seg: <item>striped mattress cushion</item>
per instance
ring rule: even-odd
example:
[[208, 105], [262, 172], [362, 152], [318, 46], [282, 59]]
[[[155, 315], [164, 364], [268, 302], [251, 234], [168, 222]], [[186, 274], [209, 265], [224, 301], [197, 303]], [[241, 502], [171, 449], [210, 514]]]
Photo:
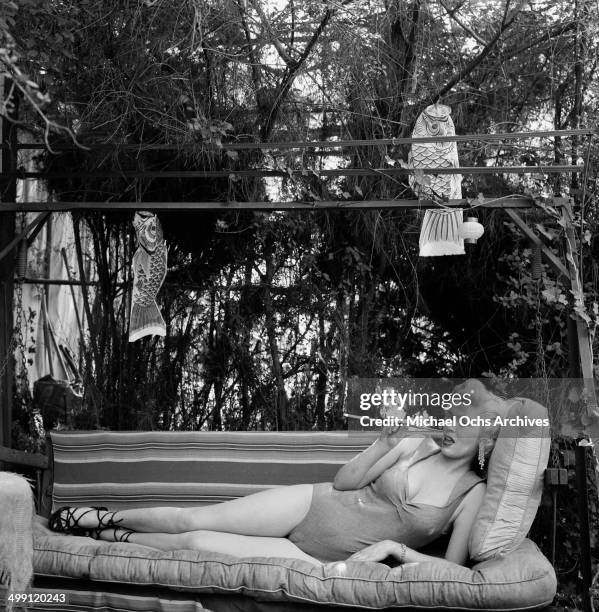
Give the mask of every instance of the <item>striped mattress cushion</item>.
[[60, 432], [51, 432], [54, 466], [53, 509], [66, 505], [105, 505], [114, 509], [163, 505], [180, 506], [200, 505], [224, 501], [276, 486], [331, 481], [339, 468], [373, 441], [373, 435], [342, 432], [103, 432]]
[[[191, 593], [182, 593], [166, 588], [107, 583], [100, 583], [81, 579], [75, 580], [56, 577], [37, 576], [33, 585], [28, 591], [31, 603], [27, 606], [27, 612], [201, 612], [210, 612], [209, 608], [204, 606], [198, 595]], [[0, 590], [0, 610], [4, 610], [2, 593]]]

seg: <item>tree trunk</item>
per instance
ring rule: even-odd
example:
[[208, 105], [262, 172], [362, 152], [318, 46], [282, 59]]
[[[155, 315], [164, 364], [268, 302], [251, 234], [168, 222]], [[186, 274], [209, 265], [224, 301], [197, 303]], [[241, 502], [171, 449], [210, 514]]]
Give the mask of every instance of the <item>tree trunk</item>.
[[354, 308], [352, 294], [339, 291], [338, 296], [338, 306], [337, 310], [339, 333], [339, 371], [338, 394], [338, 402], [339, 418], [345, 410], [347, 391], [347, 384], [349, 372], [349, 358], [351, 347], [351, 338], [350, 334], [352, 325]]
[[289, 429], [288, 399], [284, 384], [283, 370], [280, 358], [280, 353], [277, 341], [276, 318], [276, 314], [273, 303], [272, 298], [271, 288], [274, 275], [274, 266], [272, 248], [272, 242], [270, 238], [266, 238], [268, 243], [265, 247], [265, 262], [266, 272], [264, 296], [265, 322], [269, 347], [272, 363], [272, 372], [276, 387], [275, 394], [275, 412], [277, 420], [277, 430], [285, 430]]
[[[222, 406], [222, 382], [216, 370], [214, 363], [212, 363], [210, 369], [208, 388], [214, 387], [214, 404], [211, 411], [210, 426], [211, 430], [222, 430], [221, 410]], [[219, 333], [218, 326], [216, 319], [216, 297], [214, 289], [210, 290], [210, 319], [208, 345], [209, 351], [209, 359], [213, 362], [215, 358], [216, 348], [219, 343], [218, 338]]]
[[400, 137], [408, 136], [410, 107], [408, 103], [414, 79], [414, 73], [417, 63], [417, 42], [420, 28], [421, 12], [421, 0], [414, 0], [409, 10], [409, 17], [407, 32], [402, 26], [401, 2], [397, 0], [389, 10], [390, 25], [389, 30], [389, 45], [393, 52], [389, 55], [388, 68], [389, 74], [395, 74], [394, 82], [390, 83], [392, 88], [400, 94], [393, 96], [399, 106], [390, 109], [389, 118], [402, 124]]
[[247, 293], [250, 289], [252, 273], [252, 262], [248, 259], [245, 264], [244, 271], [244, 286], [240, 301], [240, 317], [243, 322], [243, 326], [241, 342], [241, 355], [239, 367], [242, 411], [242, 429], [246, 430], [249, 426], [251, 415], [250, 386], [250, 379], [252, 372], [251, 347], [251, 315], [249, 305], [247, 302]]
[[315, 387], [316, 397], [316, 422], [318, 430], [324, 430], [326, 427], [325, 419], [327, 384], [327, 367], [325, 358], [326, 352], [325, 324], [323, 313], [319, 311], [318, 318], [318, 348], [315, 361], [316, 365], [315, 369], [317, 374]]

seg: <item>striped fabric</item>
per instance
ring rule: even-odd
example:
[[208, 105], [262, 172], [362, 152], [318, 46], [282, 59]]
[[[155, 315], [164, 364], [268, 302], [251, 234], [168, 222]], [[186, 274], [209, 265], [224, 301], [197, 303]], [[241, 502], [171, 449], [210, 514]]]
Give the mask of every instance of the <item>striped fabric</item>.
[[[37, 577], [34, 586], [29, 591], [32, 603], [27, 606], [28, 612], [201, 612], [211, 612], [203, 606], [198, 596], [189, 593], [185, 594], [168, 589], [137, 587], [126, 585], [99, 584], [89, 581], [41, 577]], [[3, 603], [0, 591], [0, 610]]]
[[201, 505], [224, 501], [275, 486], [330, 481], [341, 466], [371, 443], [374, 438], [373, 434], [338, 432], [91, 432], [62, 432], [52, 432], [54, 469], [53, 510], [63, 505], [104, 505], [114, 509], [163, 505], [180, 506]]

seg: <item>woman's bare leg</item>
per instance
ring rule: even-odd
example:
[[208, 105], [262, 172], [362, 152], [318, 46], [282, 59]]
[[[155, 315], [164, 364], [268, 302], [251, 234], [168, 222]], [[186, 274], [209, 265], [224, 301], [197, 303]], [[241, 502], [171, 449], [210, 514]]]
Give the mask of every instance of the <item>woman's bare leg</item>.
[[[205, 530], [197, 530], [192, 532], [172, 534], [162, 533], [131, 533], [127, 539], [128, 542], [166, 550], [188, 549], [213, 551], [238, 557], [279, 557], [301, 559], [320, 565], [322, 562], [301, 551], [297, 546], [285, 538], [249, 536]], [[110, 541], [118, 540], [125, 532], [121, 529], [107, 529], [100, 532], [100, 539]]]
[[[155, 507], [119, 511], [115, 512], [113, 521], [120, 526], [140, 532], [173, 534], [201, 530], [206, 530], [251, 536], [284, 537], [303, 520], [309, 509], [312, 497], [313, 485], [304, 484], [272, 488], [222, 503], [199, 507], [180, 508], [176, 507]], [[80, 526], [93, 528], [98, 526], [97, 514], [93, 511], [81, 516]]]

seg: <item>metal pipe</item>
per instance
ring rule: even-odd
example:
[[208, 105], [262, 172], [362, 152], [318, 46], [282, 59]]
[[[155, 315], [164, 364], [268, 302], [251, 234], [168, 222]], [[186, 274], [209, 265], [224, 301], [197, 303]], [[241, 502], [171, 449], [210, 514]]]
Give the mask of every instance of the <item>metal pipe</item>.
[[[585, 172], [585, 165], [535, 165], [533, 166], [473, 166], [417, 168], [392, 167], [374, 168], [343, 168], [325, 169], [309, 172], [322, 177], [373, 176], [402, 176], [412, 175], [416, 172], [422, 172], [426, 175], [485, 175], [508, 174], [545, 174], [580, 173]], [[137, 171], [121, 171], [76, 172], [76, 177], [88, 179], [103, 178], [191, 179], [198, 178], [219, 178], [225, 180], [233, 178], [296, 177], [300, 178], [305, 175], [306, 170], [285, 170], [266, 169], [232, 170], [207, 170]], [[73, 171], [58, 172], [34, 171], [17, 171], [8, 175], [21, 179], [47, 179], [70, 178], [74, 176]]]
[[[82, 281], [78, 280], [56, 279], [52, 279], [34, 278], [26, 277], [23, 279], [18, 279], [25, 284], [55, 285], [72, 286], [98, 286], [101, 281]], [[119, 287], [128, 285], [125, 282], [120, 282], [115, 285]]]
[[[56, 151], [64, 151], [81, 150], [81, 147], [91, 147], [95, 150], [171, 150], [175, 151], [184, 150], [196, 150], [202, 148], [207, 148], [216, 150], [293, 149], [318, 148], [334, 148], [364, 146], [393, 146], [403, 144], [438, 142], [467, 142], [471, 141], [488, 142], [532, 138], [595, 135], [595, 130], [591, 128], [577, 128], [579, 129], [547, 130], [485, 134], [470, 134], [450, 136], [439, 136], [420, 138], [405, 137], [401, 138], [322, 141], [269, 142], [265, 143], [253, 142], [233, 142], [220, 145], [202, 142], [178, 145], [166, 144], [130, 144], [126, 143], [113, 145], [107, 144], [83, 143], [78, 146], [74, 144], [64, 145], [52, 145], [52, 149]], [[47, 143], [24, 143], [19, 145], [19, 149], [47, 150]]]
[[[424, 210], [428, 208], [439, 208], [439, 205], [429, 200], [403, 199], [391, 199], [387, 200], [344, 200], [298, 201], [206, 201], [202, 202], [192, 201], [154, 201], [150, 202], [128, 201], [44, 201], [22, 203], [13, 201], [0, 202], [0, 213], [4, 211], [43, 211], [100, 210], [122, 211], [129, 210], [187, 210], [191, 211], [202, 210], [216, 211], [237, 210], [257, 210], [264, 211], [287, 210], [306, 210], [329, 209], [337, 210], [384, 209], [411, 209]], [[525, 196], [514, 196], [508, 195], [486, 198], [474, 201], [466, 199], [448, 200], [443, 206], [468, 208], [474, 204], [478, 208], [525, 209], [544, 208], [532, 198]], [[555, 197], [547, 200], [547, 205], [553, 207], [563, 207], [568, 199]]]
[[577, 502], [580, 527], [580, 563], [582, 578], [582, 599], [584, 612], [592, 612], [591, 590], [592, 582], [592, 559], [590, 541], [590, 525], [588, 505], [587, 476], [587, 447], [578, 445], [575, 447], [576, 467]]

